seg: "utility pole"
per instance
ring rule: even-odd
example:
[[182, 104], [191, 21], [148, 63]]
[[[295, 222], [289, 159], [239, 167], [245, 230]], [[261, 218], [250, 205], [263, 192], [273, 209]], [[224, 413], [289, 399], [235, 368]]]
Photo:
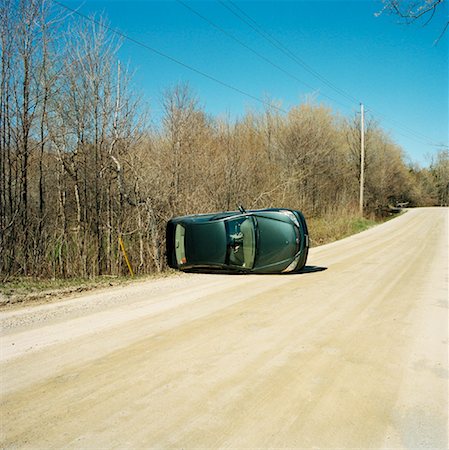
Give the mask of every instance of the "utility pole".
[[361, 141], [360, 170], [360, 188], [359, 207], [360, 215], [363, 216], [364, 196], [364, 173], [365, 159], [364, 136], [364, 106], [361, 102], [360, 106], [361, 110]]

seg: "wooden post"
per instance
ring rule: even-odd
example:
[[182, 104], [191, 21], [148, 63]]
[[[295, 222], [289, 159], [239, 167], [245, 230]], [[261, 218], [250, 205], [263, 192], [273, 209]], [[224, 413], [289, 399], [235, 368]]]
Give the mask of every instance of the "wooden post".
[[121, 236], [119, 236], [119, 243], [124, 256], [126, 262], [130, 273], [131, 277], [134, 277], [134, 273], [132, 269], [131, 265], [126, 252], [123, 240]]

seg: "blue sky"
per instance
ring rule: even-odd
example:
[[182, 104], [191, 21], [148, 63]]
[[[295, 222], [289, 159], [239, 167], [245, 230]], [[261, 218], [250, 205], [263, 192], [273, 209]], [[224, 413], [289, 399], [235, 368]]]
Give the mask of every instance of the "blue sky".
[[[366, 105], [367, 115], [378, 122], [404, 150], [409, 159], [423, 166], [429, 164], [429, 155], [435, 155], [437, 148], [433, 144], [448, 145], [448, 64], [449, 30], [437, 45], [433, 45], [443, 29], [448, 17], [448, 3], [438, 10], [431, 22], [424, 27], [422, 23], [400, 25], [397, 18], [388, 15], [374, 16], [383, 7], [380, 1], [357, 0], [347, 1], [332, 0], [322, 1], [249, 1], [233, 0], [235, 4], [262, 28], [320, 76], [316, 78], [302, 66], [273, 46], [216, 0], [196, 1], [182, 0], [190, 7], [265, 58], [256, 55], [175, 0], [155, 1], [91, 0], [77, 1], [61, 1], [87, 15], [96, 13], [107, 18], [111, 27], [208, 75], [258, 98], [276, 99], [286, 109], [312, 98], [318, 103], [324, 103], [343, 116], [350, 117], [358, 112], [360, 100]], [[164, 90], [180, 82], [188, 82], [207, 112], [213, 115], [242, 116], [247, 109], [260, 110], [264, 107], [256, 101], [154, 53], [125, 39], [118, 55], [134, 72], [134, 86], [148, 102], [155, 118], [160, 114], [161, 96]], [[323, 78], [345, 94], [341, 94], [323, 82]], [[233, 3], [223, 0], [231, 8]]]

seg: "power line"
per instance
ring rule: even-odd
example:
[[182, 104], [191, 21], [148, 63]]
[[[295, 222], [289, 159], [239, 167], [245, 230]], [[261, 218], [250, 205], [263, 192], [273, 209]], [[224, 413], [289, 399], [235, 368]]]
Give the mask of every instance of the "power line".
[[417, 139], [420, 140], [428, 145], [435, 146], [439, 146], [440, 144], [433, 143], [432, 139], [425, 135], [410, 128], [398, 121], [389, 117], [382, 113], [371, 108], [370, 107], [370, 111], [374, 113], [377, 116], [385, 119], [396, 127], [400, 129]]
[[[247, 25], [268, 42], [302, 67], [308, 72], [314, 76], [337, 93], [348, 99], [350, 101], [360, 103], [355, 97], [338, 87], [310, 66], [302, 59], [294, 53], [280, 41], [261, 27], [257, 22], [236, 4], [231, 0], [227, 0], [234, 8], [230, 8], [223, 0], [218, 0], [220, 4], [224, 7], [240, 20]], [[370, 108], [377, 116], [382, 117], [415, 138], [428, 145], [435, 146], [440, 146], [440, 144], [433, 143], [430, 138], [404, 125], [397, 121], [390, 118], [385, 115]], [[191, 8], [184, 4], [183, 0], [176, 0], [210, 23], [210, 21]], [[235, 40], [233, 36], [212, 23], [211, 24]], [[342, 104], [326, 94], [322, 93], [320, 94], [341, 105]], [[310, 85], [298, 80], [309, 87]], [[400, 134], [404, 136], [404, 133], [397, 133]], [[250, 48], [244, 44], [246, 48]]]
[[[315, 92], [316, 88], [312, 86], [277, 64], [256, 50], [255, 50], [229, 32], [218, 25], [206, 17], [182, 0], [176, 0], [177, 2], [196, 15], [213, 27], [236, 42], [241, 46], [245, 48], [257, 56], [261, 59], [291, 78], [307, 87]], [[347, 108], [349, 106], [344, 104], [324, 93], [320, 92], [320, 96], [321, 95], [338, 104], [342, 106]]]
[[[132, 37], [117, 29], [111, 27], [92, 17], [88, 17], [77, 10], [70, 7], [56, 0], [51, 0], [56, 4], [70, 12], [107, 30], [115, 34], [172, 62], [180, 66], [204, 77], [214, 82], [262, 104], [283, 113], [287, 114], [288, 111], [269, 102], [247, 92], [235, 86], [223, 81], [173, 57]], [[435, 147], [440, 147], [445, 145], [432, 143], [430, 138], [407, 127], [396, 121], [390, 120], [390, 122], [396, 122], [398, 127], [404, 130], [415, 139]], [[195, 13], [209, 22], [216, 28], [228, 35], [265, 60], [269, 60], [230, 34], [196, 12]], [[384, 115], [375, 111], [371, 107], [370, 110], [374, 112], [379, 116], [389, 118]], [[270, 61], [271, 64], [278, 68], [284, 72], [288, 72], [278, 66]], [[260, 34], [262, 34], [254, 26], [247, 24], [252, 28]], [[232, 10], [220, 0], [220, 3], [232, 12]], [[193, 9], [184, 4], [181, 0], [177, 1], [193, 11]], [[288, 74], [304, 84], [308, 85], [291, 74]], [[321, 94], [335, 102], [337, 101], [324, 94]], [[348, 99], [355, 100], [354, 96]], [[241, 10], [236, 4], [235, 7]], [[397, 133], [400, 134], [404, 136], [404, 133]], [[324, 78], [316, 72], [320, 77]], [[230, 3], [235, 4], [230, 0]]]
[[146, 44], [125, 34], [125, 33], [117, 29], [111, 27], [91, 17], [86, 16], [77, 10], [69, 7], [66, 5], [56, 0], [53, 0], [54, 3], [63, 8], [77, 15], [85, 20], [89, 21], [131, 42], [181, 66], [212, 81], [236, 92], [280, 112], [287, 113], [287, 111], [271, 103], [253, 95], [241, 89], [219, 79], [200, 70], [169, 55]]
[[[264, 30], [255, 20], [232, 0], [228, 0], [228, 3], [232, 5], [232, 8], [227, 5], [223, 0], [217, 0], [221, 5], [229, 11], [241, 21], [247, 25], [271, 44], [314, 76], [336, 92], [348, 99], [348, 100], [360, 103], [357, 99], [331, 82], [326, 78], [307, 64], [307, 63], [289, 49], [281, 42], [269, 33]], [[433, 143], [431, 138], [410, 128], [398, 121], [390, 118], [384, 114], [377, 112], [373, 108], [369, 108], [370, 111], [374, 112], [377, 116], [382, 117], [415, 138], [420, 140], [421, 142], [425, 141], [427, 145], [438, 147], [440, 144]]]
[[[433, 141], [429, 138], [425, 136], [415, 132], [411, 129], [389, 118], [383, 114], [377, 112], [372, 109], [365, 108], [365, 113], [370, 112], [376, 115], [370, 114], [374, 117], [378, 117], [386, 119], [390, 122], [397, 123], [394, 126], [394, 133], [403, 137], [413, 140], [418, 143], [424, 145], [431, 147], [444, 147], [446, 144], [439, 144]], [[389, 130], [385, 128], [385, 120], [384, 122], [384, 129], [387, 133]]]
[[223, 0], [218, 0], [220, 4], [228, 10], [240, 20], [246, 24], [264, 39], [316, 78], [340, 95], [352, 102], [359, 104], [360, 100], [356, 98], [347, 92], [341, 89], [334, 84], [309, 65], [302, 59], [294, 53], [280, 41], [272, 35], [266, 31], [251, 17], [237, 5], [233, 1], [229, 0], [229, 2], [233, 8], [229, 7]]

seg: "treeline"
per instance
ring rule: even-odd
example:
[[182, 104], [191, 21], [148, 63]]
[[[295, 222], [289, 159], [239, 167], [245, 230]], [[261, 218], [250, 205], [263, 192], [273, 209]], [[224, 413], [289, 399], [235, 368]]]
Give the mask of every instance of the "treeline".
[[[106, 274], [117, 275], [127, 271], [118, 242], [121, 235], [136, 273], [147, 273], [164, 269], [165, 223], [172, 216], [193, 213], [234, 209], [238, 202], [249, 208], [280, 206], [302, 209], [308, 217], [357, 209], [358, 202], [360, 165], [360, 129], [358, 119], [350, 120], [340, 117], [323, 105], [303, 103], [283, 115], [274, 106], [262, 112], [248, 112], [239, 120], [209, 116], [186, 84], [170, 88], [162, 95], [163, 117], [160, 126], [149, 126], [150, 118], [132, 91], [128, 72], [117, 60], [118, 43], [101, 25], [59, 15], [43, 0], [1, 0], [0, 23], [1, 55], [0, 118], [0, 272], [3, 278], [19, 275], [42, 277], [85, 277]], [[376, 123], [368, 120], [366, 134], [365, 210], [367, 214], [380, 214], [389, 205], [407, 201], [411, 206], [448, 204], [449, 195], [449, 153], [441, 151], [428, 169], [407, 165], [402, 151]]]

